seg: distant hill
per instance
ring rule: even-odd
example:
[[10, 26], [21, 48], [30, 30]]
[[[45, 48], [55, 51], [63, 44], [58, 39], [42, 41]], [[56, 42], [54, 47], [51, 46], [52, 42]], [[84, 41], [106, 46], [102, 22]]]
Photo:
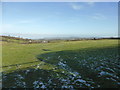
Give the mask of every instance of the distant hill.
[[9, 42], [10, 44], [10, 42], [19, 43], [26, 43], [30, 41], [32, 39], [26, 39], [17, 37], [7, 36], [0, 36], [1, 39], [2, 37], [1, 41]]
[[7, 39], [11, 39], [20, 40], [32, 40], [30, 39], [25, 39], [23, 38], [10, 36], [0, 36], [1, 37], [2, 37], [2, 39], [3, 41]]
[[10, 43], [12, 42], [13, 43], [28, 44], [35, 43], [46, 43], [53, 42], [66, 41], [74, 41], [87, 40], [95, 40], [108, 39], [120, 39], [119, 37], [110, 37], [104, 38], [106, 37], [96, 38], [95, 37], [89, 38], [83, 38], [75, 37], [65, 38], [61, 38], [47, 39], [48, 38], [44, 39], [27, 39], [18, 37], [8, 36], [2, 36], [4, 35], [0, 36], [1, 40], [0, 38], [0, 41], [2, 41]]
[[0, 38], [0, 41], [11, 43], [15, 43], [26, 44], [39, 43], [48, 43], [50, 41], [48, 40], [39, 40], [27, 39], [18, 37], [8, 36], [0, 36], [1, 40]]

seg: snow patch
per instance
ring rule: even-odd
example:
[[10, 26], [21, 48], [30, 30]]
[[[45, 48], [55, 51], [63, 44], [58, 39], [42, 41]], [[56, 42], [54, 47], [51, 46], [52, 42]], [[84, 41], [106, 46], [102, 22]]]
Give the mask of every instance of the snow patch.
[[58, 65], [65, 67], [67, 65], [63, 63], [61, 63], [63, 62], [59, 62]]
[[74, 81], [77, 82], [86, 83], [86, 81], [82, 79], [78, 79]]

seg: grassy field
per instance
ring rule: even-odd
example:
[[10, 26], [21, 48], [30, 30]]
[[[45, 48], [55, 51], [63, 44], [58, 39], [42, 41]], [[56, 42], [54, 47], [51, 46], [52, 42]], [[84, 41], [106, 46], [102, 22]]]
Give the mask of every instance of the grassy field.
[[120, 75], [117, 73], [120, 73], [120, 66], [118, 50], [118, 40], [106, 39], [103, 40], [91, 40], [75, 41], [50, 43], [26, 44], [21, 44], [13, 42], [9, 42], [9, 43], [5, 41], [2, 42], [2, 64], [3, 82], [3, 87], [10, 88], [15, 88], [17, 87], [24, 88], [30, 87], [35, 88], [87, 88], [99, 88], [99, 87], [103, 88], [107, 88], [111, 87], [114, 88], [118, 88], [120, 85]]

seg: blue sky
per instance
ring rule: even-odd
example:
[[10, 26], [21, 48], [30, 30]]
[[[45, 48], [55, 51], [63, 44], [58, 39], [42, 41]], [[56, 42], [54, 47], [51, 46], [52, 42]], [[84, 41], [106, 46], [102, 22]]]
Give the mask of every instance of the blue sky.
[[117, 36], [118, 34], [118, 3], [116, 2], [77, 2], [79, 3], [73, 2], [4, 2], [3, 4], [2, 2], [3, 8], [2, 19], [3, 24], [3, 28], [2, 33], [9, 34], [23, 35], [24, 34], [31, 35], [35, 36], [36, 34], [53, 35], [76, 35], [92, 36]]

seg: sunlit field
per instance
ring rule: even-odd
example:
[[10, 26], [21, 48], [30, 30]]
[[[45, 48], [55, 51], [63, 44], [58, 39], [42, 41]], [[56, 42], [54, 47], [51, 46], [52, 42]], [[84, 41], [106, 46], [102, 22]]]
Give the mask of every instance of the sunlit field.
[[120, 68], [119, 55], [118, 40], [106, 39], [102, 39], [104, 40], [93, 40], [71, 41], [65, 41], [50, 43], [39, 43], [27, 44], [17, 43], [23, 41], [18, 40], [11, 42], [2, 41], [2, 71], [1, 71], [3, 74], [2, 78], [3, 84], [3, 88], [111, 88], [118, 88], [120, 85]]

